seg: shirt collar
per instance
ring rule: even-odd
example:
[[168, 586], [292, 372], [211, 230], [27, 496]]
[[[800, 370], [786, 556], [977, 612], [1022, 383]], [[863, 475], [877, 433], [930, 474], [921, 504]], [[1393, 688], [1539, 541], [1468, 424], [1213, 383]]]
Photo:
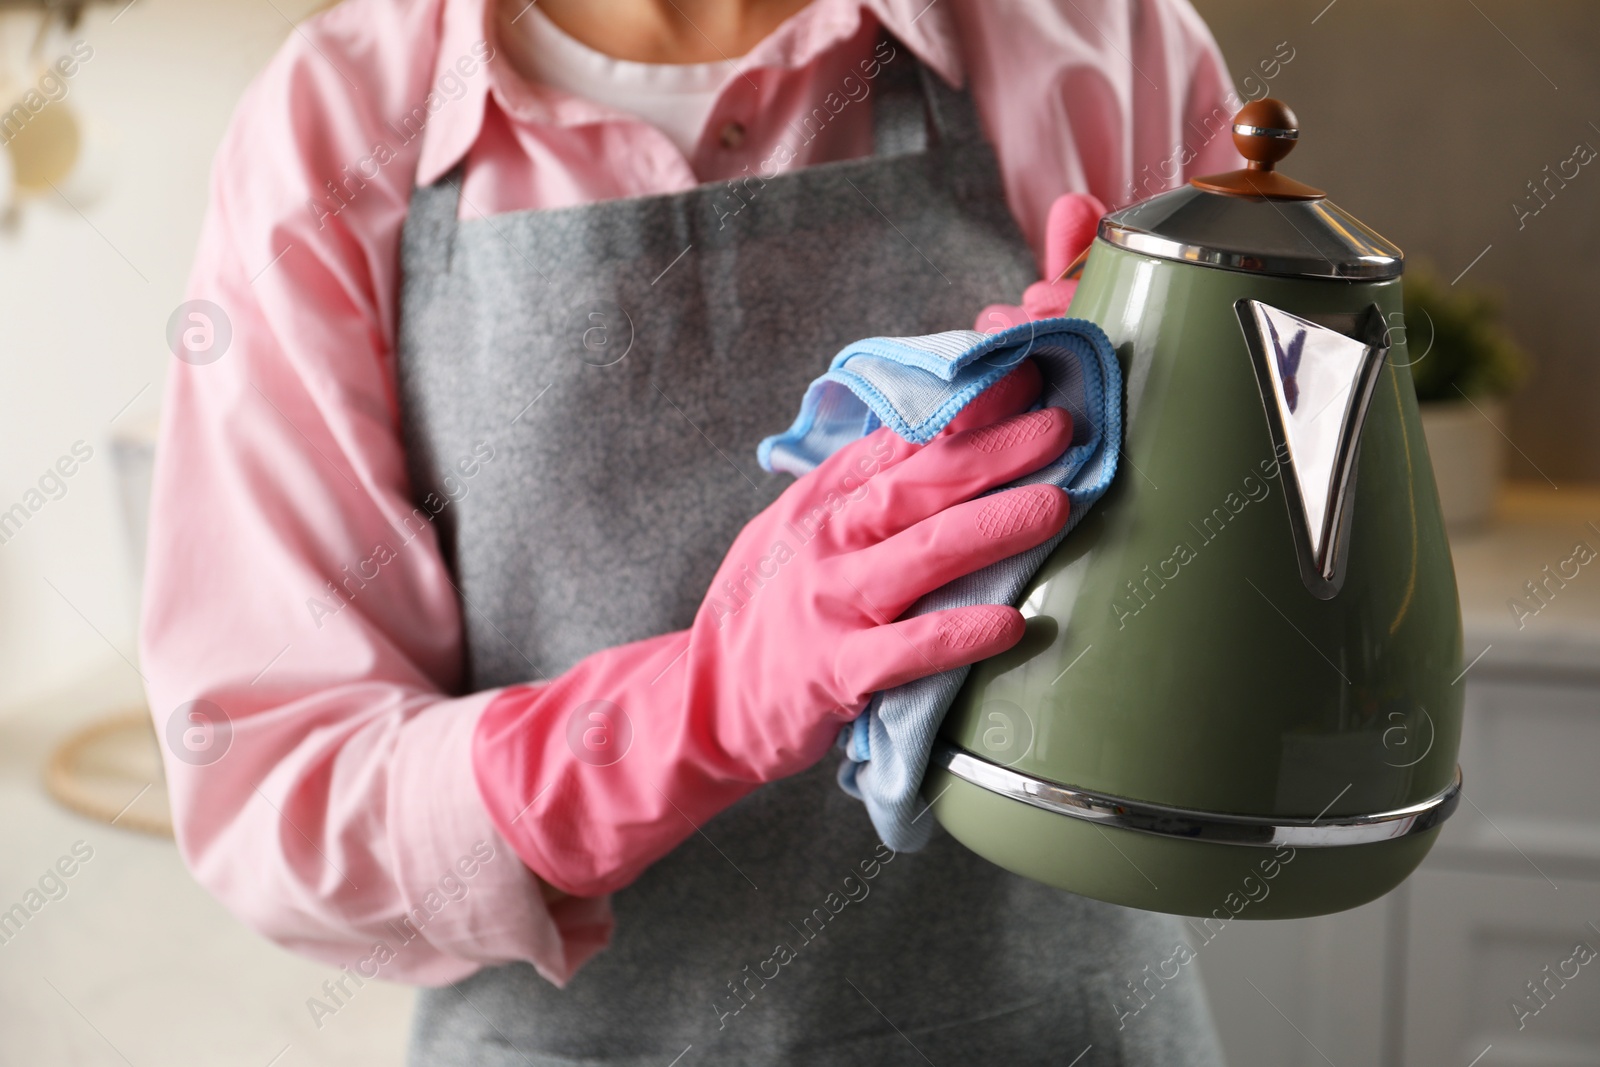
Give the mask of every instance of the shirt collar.
[[[502, 57], [493, 16], [495, 0], [444, 0], [439, 48], [434, 65], [429, 95], [441, 92], [440, 86], [465, 82], [465, 94], [440, 108], [423, 129], [416, 182], [419, 187], [433, 184], [465, 156], [480, 134], [489, 97], [510, 113], [532, 121], [568, 126], [614, 118], [615, 112], [554, 90], [521, 82]], [[949, 0], [814, 0], [735, 63], [738, 74], [758, 68], [799, 69], [808, 65], [829, 48], [853, 36], [866, 16], [873, 17], [947, 83], [959, 88], [965, 77]], [[461, 74], [463, 57], [486, 56], [470, 77]]]

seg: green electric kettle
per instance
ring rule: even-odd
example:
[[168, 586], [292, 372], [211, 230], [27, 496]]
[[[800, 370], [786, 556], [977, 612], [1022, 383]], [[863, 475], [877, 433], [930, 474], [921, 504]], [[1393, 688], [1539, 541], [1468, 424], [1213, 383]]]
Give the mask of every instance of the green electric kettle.
[[974, 667], [944, 722], [922, 790], [940, 824], [967, 847], [1011, 871], [1094, 898], [1153, 911], [1224, 918], [1289, 918], [1347, 910], [1396, 887], [1422, 860], [1460, 797], [1461, 623], [1451, 558], [1415, 398], [1401, 318], [1402, 251], [1310, 187], [1274, 170], [1299, 137], [1294, 112], [1270, 98], [1245, 105], [1232, 128], [1247, 169], [1199, 179], [1103, 218], [1068, 314], [1100, 324], [1116, 349], [1125, 381], [1125, 442], [1114, 487], [1043, 565], [1021, 598], [1028, 631], [1016, 649]]

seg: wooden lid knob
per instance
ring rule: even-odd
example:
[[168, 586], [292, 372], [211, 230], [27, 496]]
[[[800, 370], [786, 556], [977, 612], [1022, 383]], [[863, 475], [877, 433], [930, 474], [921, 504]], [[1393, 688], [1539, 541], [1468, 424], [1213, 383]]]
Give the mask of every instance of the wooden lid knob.
[[1235, 114], [1231, 136], [1237, 149], [1247, 162], [1246, 169], [1192, 179], [1190, 184], [1205, 190], [1230, 195], [1260, 198], [1308, 200], [1324, 198], [1324, 192], [1276, 173], [1275, 166], [1293, 150], [1300, 133], [1298, 120], [1292, 109], [1282, 101], [1272, 98], [1263, 98], [1246, 104]]
[[1271, 97], [1248, 103], [1235, 115], [1232, 130], [1234, 144], [1249, 163], [1250, 169], [1269, 171], [1292, 151], [1299, 137], [1299, 124], [1294, 112], [1283, 102]]

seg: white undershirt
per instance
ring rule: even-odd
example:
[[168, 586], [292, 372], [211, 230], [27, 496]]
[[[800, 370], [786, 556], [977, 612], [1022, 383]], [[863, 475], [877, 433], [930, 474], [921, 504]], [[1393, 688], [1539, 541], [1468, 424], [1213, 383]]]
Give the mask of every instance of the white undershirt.
[[521, 73], [549, 87], [638, 116], [664, 132], [686, 156], [691, 156], [720, 89], [732, 74], [733, 65], [725, 61], [695, 64], [654, 64], [617, 59], [597, 51], [568, 35], [535, 5], [529, 5], [512, 24], [501, 23], [503, 42], [512, 49], [514, 64]]

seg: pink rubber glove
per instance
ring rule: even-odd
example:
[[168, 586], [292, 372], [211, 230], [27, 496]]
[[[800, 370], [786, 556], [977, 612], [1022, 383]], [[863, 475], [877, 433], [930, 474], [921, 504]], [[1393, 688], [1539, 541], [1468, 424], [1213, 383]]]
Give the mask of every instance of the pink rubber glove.
[[474, 734], [473, 761], [479, 792], [498, 830], [531, 871], [558, 889], [581, 897], [620, 889], [717, 813], [760, 785], [811, 767], [832, 747], [839, 730], [879, 690], [992, 656], [1013, 646], [1023, 633], [1021, 614], [1008, 606], [974, 606], [894, 621], [918, 598], [947, 582], [1043, 542], [1063, 527], [1069, 513], [1067, 496], [1054, 486], [1025, 486], [976, 500], [979, 494], [1042, 466], [1069, 447], [1072, 421], [1060, 408], [1024, 413], [1040, 393], [1039, 373], [1026, 362], [964, 410], [950, 431], [924, 446], [910, 445], [885, 428], [847, 446], [796, 482], [744, 528], [727, 554], [690, 629], [598, 652], [550, 683], [509, 688], [484, 710]]
[[1021, 323], [1065, 315], [1077, 287], [1077, 278], [1067, 279], [1061, 277], [1095, 237], [1099, 221], [1106, 212], [1104, 205], [1090, 194], [1069, 193], [1056, 198], [1048, 214], [1046, 229], [1046, 278], [1025, 289], [1021, 306], [991, 304], [981, 312], [974, 328], [987, 333], [995, 333]]

